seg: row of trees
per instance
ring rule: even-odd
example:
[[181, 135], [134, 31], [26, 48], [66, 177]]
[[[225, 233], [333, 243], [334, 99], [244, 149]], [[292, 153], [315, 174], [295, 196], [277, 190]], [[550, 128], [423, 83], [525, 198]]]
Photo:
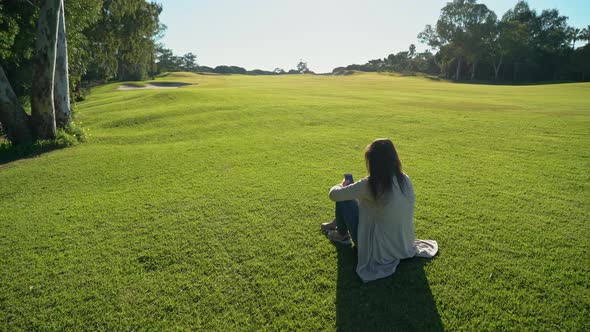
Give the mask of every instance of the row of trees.
[[199, 66], [196, 71], [203, 72], [207, 72], [223, 74], [232, 74], [255, 75], [272, 75], [295, 74], [314, 74], [314, 72], [309, 69], [306, 62], [300, 60], [296, 66], [296, 69], [291, 69], [286, 71], [281, 68], [276, 68], [272, 71], [267, 71], [259, 69], [250, 70], [237, 66], [227, 66], [223, 65], [213, 68], [205, 66]]
[[156, 41], [161, 38], [165, 30], [165, 26], [160, 24], [159, 19], [162, 7], [159, 3], [142, 0], [103, 0], [98, 20], [83, 32], [88, 38], [91, 53], [89, 58], [88, 69], [85, 73], [85, 79], [92, 80], [142, 80], [153, 74], [155, 70], [154, 65], [156, 49]]
[[[37, 139], [53, 139], [59, 128], [67, 129], [71, 121], [70, 92], [78, 93], [81, 80], [106, 80], [113, 79], [126, 80], [143, 79], [154, 71], [156, 41], [164, 30], [158, 20], [162, 9], [160, 4], [143, 0], [14, 0], [0, 3], [0, 127], [8, 139], [15, 144], [29, 143]], [[30, 114], [24, 110], [30, 105]]]
[[347, 73], [354, 70], [372, 72], [385, 71], [406, 73], [409, 72], [421, 72], [435, 75], [439, 73], [440, 69], [436, 62], [435, 55], [428, 50], [420, 53], [416, 51], [416, 46], [411, 44], [408, 51], [403, 51], [396, 54], [391, 54], [384, 58], [371, 60], [365, 64], [361, 65], [351, 65], [344, 67], [338, 67], [334, 69], [332, 73], [338, 75]]
[[181, 56], [175, 55], [172, 50], [166, 48], [161, 44], [157, 46], [156, 53], [156, 63], [155, 65], [157, 73], [166, 72], [177, 72], [181, 71], [194, 72], [200, 72], [224, 74], [260, 75], [302, 74], [314, 72], [309, 70], [307, 63], [302, 60], [300, 60], [296, 66], [296, 69], [293, 69], [286, 71], [280, 68], [276, 68], [272, 71], [267, 71], [259, 69], [247, 70], [243, 67], [222, 65], [214, 67], [203, 66], [199, 66], [196, 61], [196, 56], [192, 53], [188, 53]]
[[[569, 26], [567, 22], [567, 17], [560, 15], [557, 9], [544, 10], [539, 14], [524, 1], [520, 1], [499, 19], [486, 5], [477, 3], [476, 0], [456, 0], [443, 7], [435, 27], [428, 25], [417, 37], [437, 52], [442, 74], [456, 79], [471, 78], [520, 81], [584, 80], [589, 72], [587, 61], [589, 53], [588, 46], [576, 49], [576, 42], [581, 39], [590, 40], [589, 27], [583, 30]], [[480, 76], [478, 70], [480, 65], [483, 69]]]
[[172, 50], [166, 48], [160, 44], [156, 49], [156, 55], [157, 59], [156, 66], [156, 70], [158, 73], [165, 72], [175, 72], [182, 71], [195, 72], [200, 70], [196, 61], [197, 56], [190, 52], [182, 56], [178, 56], [174, 54]]
[[[488, 80], [518, 82], [569, 80], [584, 81], [590, 79], [590, 26], [583, 29], [572, 27], [567, 24], [567, 17], [560, 15], [557, 9], [543, 10], [539, 13], [529, 7], [528, 2], [520, 1], [499, 19], [494, 12], [485, 5], [474, 0], [455, 0], [446, 4], [441, 10], [440, 17], [434, 26], [428, 24], [418, 36], [419, 41], [428, 45], [430, 49], [422, 53], [416, 53], [414, 44], [408, 51], [392, 54], [383, 59], [372, 60], [363, 65], [353, 65], [335, 70], [339, 71], [350, 69], [372, 71], [414, 71], [440, 75], [458, 80]], [[586, 46], [579, 47], [580, 42], [586, 41]]]

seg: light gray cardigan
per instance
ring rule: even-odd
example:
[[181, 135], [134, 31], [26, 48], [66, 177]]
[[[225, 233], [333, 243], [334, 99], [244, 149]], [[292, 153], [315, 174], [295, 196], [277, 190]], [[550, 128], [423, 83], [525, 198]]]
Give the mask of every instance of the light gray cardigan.
[[368, 177], [345, 187], [337, 185], [330, 189], [329, 198], [334, 201], [357, 200], [359, 207], [358, 240], [358, 261], [356, 272], [362, 280], [366, 282], [386, 277], [393, 274], [401, 259], [417, 256], [428, 258], [435, 256], [438, 250], [438, 243], [433, 240], [416, 240], [413, 221], [414, 215], [415, 194], [410, 178], [404, 174], [406, 184], [403, 194], [395, 177], [392, 192], [386, 194], [376, 202], [369, 188]]

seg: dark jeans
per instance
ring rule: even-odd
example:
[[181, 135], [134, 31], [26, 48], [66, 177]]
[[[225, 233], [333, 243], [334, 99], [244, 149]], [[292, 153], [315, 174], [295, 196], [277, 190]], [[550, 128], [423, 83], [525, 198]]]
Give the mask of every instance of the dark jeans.
[[357, 244], [357, 234], [359, 214], [358, 209], [358, 205], [355, 199], [348, 201], [344, 201], [336, 202], [335, 211], [335, 217], [338, 231], [340, 235], [345, 235], [349, 232], [355, 245]]

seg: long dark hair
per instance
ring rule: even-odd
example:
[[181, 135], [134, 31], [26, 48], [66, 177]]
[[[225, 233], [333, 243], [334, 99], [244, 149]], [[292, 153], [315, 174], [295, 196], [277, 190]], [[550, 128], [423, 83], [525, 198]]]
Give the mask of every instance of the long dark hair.
[[368, 178], [370, 189], [375, 199], [377, 199], [383, 194], [392, 190], [393, 182], [393, 177], [395, 176], [402, 192], [405, 186], [405, 179], [402, 172], [401, 163], [394, 145], [391, 140], [384, 138], [382, 139], [377, 139], [367, 146], [365, 153], [365, 158], [367, 170], [370, 173]]

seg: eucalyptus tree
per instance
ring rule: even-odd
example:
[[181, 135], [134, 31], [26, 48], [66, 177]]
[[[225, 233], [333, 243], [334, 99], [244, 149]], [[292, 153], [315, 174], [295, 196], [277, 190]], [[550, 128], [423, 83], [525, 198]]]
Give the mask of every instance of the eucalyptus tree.
[[65, 12], [63, 0], [60, 0], [60, 8], [58, 18], [57, 45], [54, 76], [54, 89], [53, 94], [56, 126], [62, 128], [68, 125], [71, 121], [70, 99], [69, 88], [69, 81], [68, 58], [66, 33], [65, 20]]
[[61, 4], [61, 0], [41, 0], [41, 5], [37, 27], [37, 36], [35, 46], [35, 53], [33, 57], [33, 72], [31, 106], [31, 121], [36, 138], [47, 139], [54, 138], [56, 134], [56, 127], [54, 101], [54, 77], [56, 57], [59, 16]]
[[92, 41], [93, 36], [90, 36], [88, 32], [96, 23], [100, 17], [102, 2], [95, 0], [64, 0], [64, 11], [65, 25], [64, 29], [67, 34], [67, 48], [68, 68], [68, 78], [72, 99], [79, 97], [82, 78], [88, 73], [90, 60], [93, 56]]
[[181, 57], [182, 63], [182, 70], [191, 72], [196, 71], [196, 70], [198, 66], [196, 62], [196, 57], [197, 56], [190, 52], [185, 54]]
[[174, 55], [172, 50], [166, 48], [162, 45], [158, 45], [156, 49], [156, 57], [157, 61], [156, 63], [158, 72], [170, 72], [179, 71], [182, 64], [181, 60], [178, 56]]
[[576, 49], [575, 48], [576, 41], [580, 39], [582, 33], [582, 29], [571, 27], [569, 27], [567, 32], [570, 39], [571, 39], [572, 45], [572, 49]]
[[588, 45], [590, 42], [590, 26], [589, 24], [586, 28], [582, 29], [582, 30], [580, 34], [580, 39], [585, 40], [587, 43]]
[[161, 5], [154, 2], [149, 3], [144, 0], [128, 0], [114, 2], [110, 4], [112, 18], [114, 22], [111, 28], [118, 30], [119, 42], [119, 47], [117, 57], [117, 78], [123, 80], [141, 80], [146, 78], [149, 66], [151, 65], [152, 57], [155, 52], [155, 47], [154, 36], [158, 33], [159, 27], [159, 22], [158, 17], [162, 9]]
[[537, 33], [538, 25], [537, 14], [535, 10], [531, 9], [526, 1], [518, 1], [513, 8], [508, 10], [502, 17], [502, 23], [504, 27], [505, 36], [505, 40], [509, 45], [507, 48], [507, 56], [509, 61], [512, 65], [512, 81], [518, 81], [521, 79], [520, 74], [520, 68], [523, 64], [532, 62], [532, 56], [534, 52], [535, 37], [534, 34]]
[[[531, 80], [554, 80], [558, 78], [559, 74], [567, 65], [567, 57], [570, 52], [570, 28], [567, 24], [567, 17], [560, 15], [557, 9], [542, 10], [540, 14], [534, 10], [524, 1], [519, 1], [514, 8], [507, 11], [502, 18], [503, 22], [522, 25], [526, 31], [526, 38], [515, 44], [510, 57], [513, 64], [513, 77], [514, 81]], [[520, 68], [525, 65], [523, 69]]]
[[408, 53], [408, 57], [413, 58], [416, 54], [416, 48], [415, 44], [410, 44]]
[[454, 57], [456, 62], [456, 70], [455, 79], [459, 80], [460, 78], [462, 64], [465, 60], [465, 56], [467, 52], [467, 48], [468, 8], [477, 2], [474, 0], [455, 0], [446, 4], [441, 10], [440, 16], [436, 24], [436, 33], [442, 46], [446, 45], [450, 47], [453, 51], [448, 53]]
[[17, 96], [14, 92], [2, 67], [0, 65], [0, 123], [7, 138], [14, 144], [22, 144], [31, 143], [33, 139], [33, 135], [30, 126], [30, 120], [28, 115], [25, 111]]
[[145, 79], [153, 66], [157, 50], [156, 41], [166, 28], [159, 22], [159, 15], [162, 10], [162, 6], [155, 2], [148, 2], [144, 0], [103, 0], [100, 13], [97, 22], [88, 28], [85, 32], [90, 41], [91, 56], [88, 66], [88, 78], [95, 80], [108, 80], [112, 79], [127, 80], [140, 80]]
[[451, 57], [455, 63], [456, 72], [454, 76], [457, 80], [461, 78], [462, 66], [467, 61], [472, 65], [471, 72], [471, 78], [475, 78], [475, 71], [477, 62], [484, 56], [484, 42], [492, 36], [497, 19], [495, 13], [487, 8], [484, 4], [479, 4], [474, 0], [455, 0], [446, 4], [442, 9], [438, 20], [434, 29], [430, 24], [426, 26], [424, 31], [417, 35], [419, 39], [434, 49], [439, 49], [446, 59], [443, 59], [445, 66], [450, 64]]
[[489, 39], [486, 41], [484, 49], [487, 53], [493, 69], [494, 77], [495, 82], [499, 79], [499, 74], [505, 61], [511, 57], [514, 59], [526, 55], [527, 47], [526, 41], [528, 37], [528, 32], [524, 24], [516, 21], [498, 21], [494, 30]]
[[309, 72], [309, 69], [307, 63], [302, 60], [300, 60], [297, 65], [297, 69], [298, 73], [304, 74]]
[[495, 13], [489, 9], [484, 4], [470, 3], [465, 7], [466, 15], [466, 30], [465, 43], [466, 57], [471, 64], [471, 80], [475, 79], [477, 65], [479, 61], [487, 56], [486, 43], [493, 38], [497, 24], [497, 17]]
[[[57, 128], [67, 126], [71, 120], [70, 114], [68, 72], [68, 61], [67, 44], [65, 30], [65, 12], [63, 0], [37, 0], [38, 8], [31, 2], [27, 2], [23, 9], [16, 7], [11, 8], [12, 13], [18, 10], [35, 14], [38, 9], [37, 19], [36, 34], [29, 43], [16, 43], [23, 36], [31, 36], [26, 24], [20, 23], [24, 31], [14, 29], [12, 44], [6, 45], [1, 54], [3, 58], [12, 61], [20, 61], [32, 67], [31, 96], [31, 116], [26, 113], [19, 99], [14, 91], [4, 70], [0, 66], [0, 122], [7, 137], [15, 144], [28, 143], [35, 139], [50, 139], [55, 137]], [[15, 59], [15, 56], [24, 56], [24, 59]], [[30, 61], [26, 58], [27, 54], [31, 54]], [[14, 19], [14, 24], [19, 25], [18, 21]], [[29, 45], [34, 44], [34, 49]]]

